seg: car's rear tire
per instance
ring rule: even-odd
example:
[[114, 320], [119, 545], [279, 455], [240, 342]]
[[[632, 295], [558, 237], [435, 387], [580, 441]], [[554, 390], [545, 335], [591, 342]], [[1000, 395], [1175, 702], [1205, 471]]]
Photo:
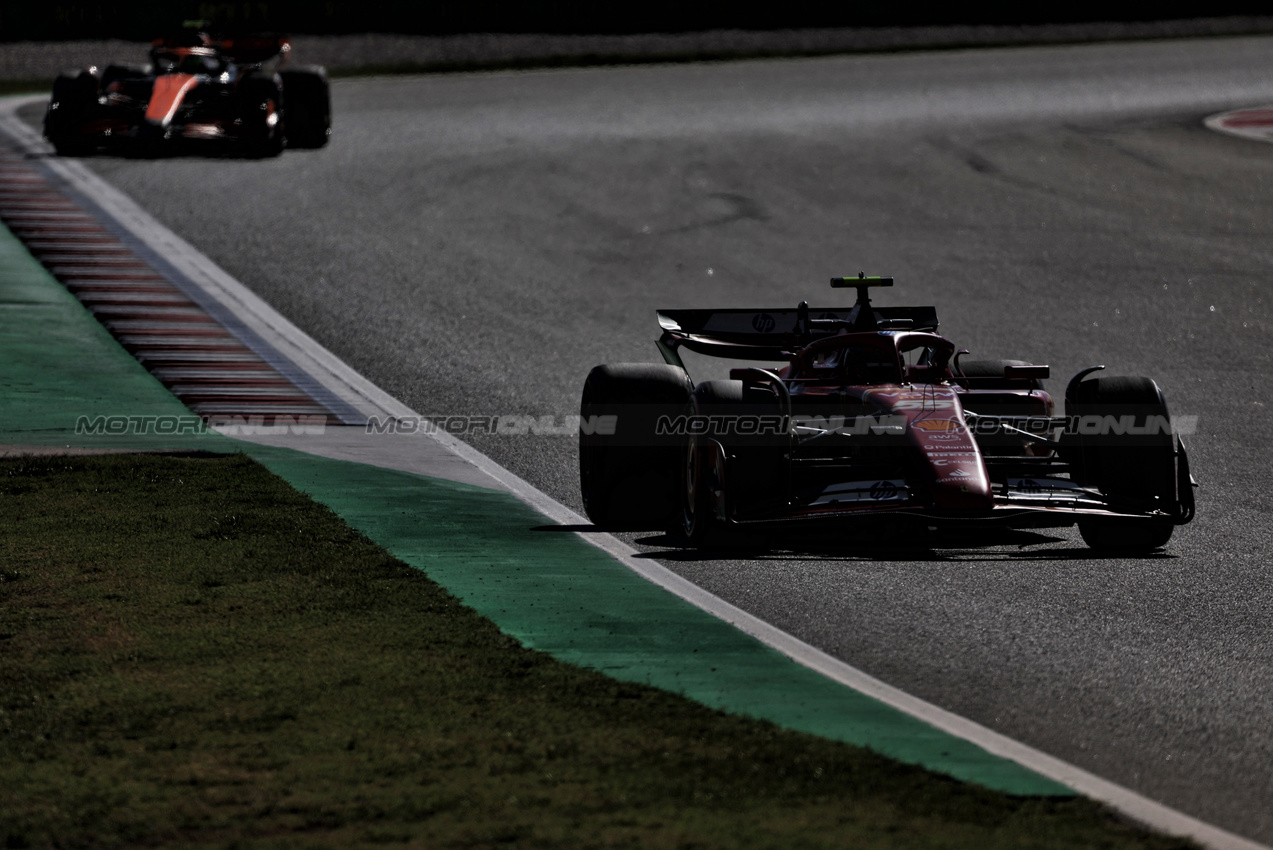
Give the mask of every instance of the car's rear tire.
[[1169, 413], [1161, 392], [1153, 380], [1141, 377], [1101, 377], [1079, 382], [1065, 412], [1079, 433], [1063, 437], [1062, 457], [1071, 465], [1071, 477], [1085, 486], [1094, 486], [1108, 498], [1112, 510], [1149, 515], [1144, 519], [1132, 519], [1092, 517], [1078, 522], [1081, 536], [1093, 549], [1149, 552], [1168, 543], [1184, 500], [1180, 487], [1190, 488], [1189, 480], [1179, 481], [1177, 438], [1171, 431]]
[[[959, 363], [959, 369], [954, 371], [960, 382], [972, 391], [963, 396], [962, 403], [966, 411], [990, 417], [1037, 417], [1052, 416], [1051, 399], [1042, 395], [1043, 380], [1035, 378], [1008, 378], [1005, 371], [1008, 367], [1034, 365], [1022, 360], [980, 360]], [[979, 432], [976, 439], [983, 452], [989, 455], [1027, 455], [1037, 450], [1029, 441], [1006, 431]], [[1022, 391], [1029, 391], [1029, 395], [1022, 395]]]
[[666, 529], [674, 522], [680, 503], [678, 495], [684, 438], [658, 432], [658, 419], [665, 416], [671, 421], [685, 412], [689, 401], [690, 381], [683, 368], [662, 364], [612, 364], [594, 367], [586, 379], [581, 400], [580, 415], [579, 462], [581, 493], [586, 515], [595, 524], [608, 527]]
[[969, 389], [1034, 390], [1043, 390], [1042, 381], [1036, 378], [1023, 379], [1019, 378], [1010, 379], [1006, 377], [1005, 371], [1008, 366], [1026, 366], [1033, 365], [1026, 361], [1016, 360], [978, 360], [974, 361], [960, 361], [958, 370], [954, 370], [957, 377], [971, 378]]
[[291, 148], [316, 149], [323, 147], [328, 143], [331, 131], [330, 89], [325, 69], [320, 66], [309, 66], [280, 72], [283, 83], [284, 110], [287, 128], [287, 146]]

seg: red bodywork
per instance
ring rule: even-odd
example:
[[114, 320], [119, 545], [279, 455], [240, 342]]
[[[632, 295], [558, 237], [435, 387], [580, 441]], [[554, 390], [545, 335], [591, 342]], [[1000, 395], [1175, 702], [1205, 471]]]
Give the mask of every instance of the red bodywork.
[[[1084, 517], [1181, 523], [1192, 518], [1192, 491], [1182, 444], [1170, 433], [1166, 462], [1174, 468], [1173, 496], [1158, 496], [1141, 503], [1105, 492], [1078, 473], [1083, 450], [1059, 432], [1066, 420], [1054, 418], [1053, 398], [1041, 389], [1047, 366], [1009, 365], [993, 377], [963, 375], [954, 343], [936, 333], [936, 312], [931, 308], [872, 308], [864, 292], [869, 282], [849, 281], [860, 289], [856, 308], [777, 310], [669, 310], [658, 313], [664, 333], [658, 344], [667, 364], [684, 369], [680, 349], [732, 359], [787, 360], [785, 367], [732, 369], [733, 397], [708, 382], [691, 393], [688, 467], [684, 475], [690, 504], [727, 524], [894, 515], [929, 523], [986, 521], [1024, 527], [1069, 526]], [[764, 438], [731, 429], [730, 410], [754, 413], [772, 410], [786, 425]]]
[[172, 121], [186, 94], [198, 84], [199, 77], [192, 74], [175, 72], [155, 78], [144, 114], [146, 120], [155, 126], [168, 126]]

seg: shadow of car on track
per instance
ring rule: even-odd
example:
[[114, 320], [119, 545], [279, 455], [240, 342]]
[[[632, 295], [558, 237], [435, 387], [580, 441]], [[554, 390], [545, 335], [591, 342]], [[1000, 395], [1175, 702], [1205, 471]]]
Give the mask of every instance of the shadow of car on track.
[[[1163, 551], [1126, 553], [1098, 552], [1063, 537], [1018, 529], [920, 529], [901, 527], [873, 529], [870, 539], [838, 532], [789, 531], [784, 533], [735, 532], [718, 537], [711, 545], [696, 547], [674, 532], [649, 533], [632, 541], [637, 545], [653, 549], [635, 554], [636, 558], [685, 563], [727, 560], [781, 560], [815, 558], [833, 561], [916, 561], [999, 560], [1160, 560], [1178, 557]], [[547, 533], [608, 533], [634, 530], [585, 524], [534, 526], [531, 531]]]

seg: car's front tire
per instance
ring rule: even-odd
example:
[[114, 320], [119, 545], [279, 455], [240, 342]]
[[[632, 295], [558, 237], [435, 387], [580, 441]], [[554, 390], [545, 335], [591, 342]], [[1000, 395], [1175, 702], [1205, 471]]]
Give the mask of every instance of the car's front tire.
[[280, 86], [272, 78], [252, 77], [240, 83], [240, 111], [245, 127], [241, 138], [245, 155], [251, 158], [270, 158], [279, 156], [284, 149], [286, 132], [284, 122], [286, 117], [282, 110], [283, 97]]
[[671, 421], [684, 412], [689, 402], [689, 379], [682, 368], [664, 364], [612, 364], [594, 367], [585, 381], [580, 408], [579, 462], [581, 494], [587, 516], [594, 524], [610, 527], [665, 529], [673, 523], [679, 504], [678, 494], [683, 438], [658, 432], [661, 416]]
[[59, 156], [82, 156], [91, 154], [97, 145], [93, 139], [82, 134], [79, 129], [82, 122], [89, 118], [97, 103], [100, 82], [90, 70], [77, 73], [63, 73], [56, 78], [44, 122], [44, 135], [50, 142]]
[[1078, 525], [1081, 537], [1090, 548], [1111, 553], [1125, 552], [1131, 554], [1147, 552], [1162, 548], [1169, 542], [1175, 529], [1171, 522], [1143, 520], [1092, 519], [1080, 521]]
[[681, 521], [680, 530], [688, 542], [697, 547], [705, 547], [714, 534], [719, 523], [716, 513], [716, 499], [721, 487], [720, 472], [714, 460], [714, 455], [705, 439], [692, 436], [687, 439], [681, 491]]
[[1171, 428], [1168, 407], [1155, 381], [1141, 377], [1101, 377], [1079, 382], [1065, 412], [1078, 432], [1064, 437], [1062, 455], [1071, 466], [1071, 477], [1083, 485], [1093, 486], [1106, 496], [1112, 511], [1147, 514], [1144, 519], [1091, 517], [1078, 523], [1083, 540], [1094, 549], [1142, 552], [1163, 547], [1170, 540], [1177, 517], [1181, 517], [1186, 496], [1192, 513], [1192, 494], [1188, 478], [1181, 482], [1177, 438]]
[[776, 398], [769, 389], [736, 380], [703, 381], [694, 387], [688, 413], [700, 423], [686, 440], [682, 477], [681, 533], [694, 546], [727, 545], [725, 524], [738, 518], [734, 509], [737, 505], [752, 506], [772, 500], [785, 482], [783, 454], [787, 446], [785, 419]]

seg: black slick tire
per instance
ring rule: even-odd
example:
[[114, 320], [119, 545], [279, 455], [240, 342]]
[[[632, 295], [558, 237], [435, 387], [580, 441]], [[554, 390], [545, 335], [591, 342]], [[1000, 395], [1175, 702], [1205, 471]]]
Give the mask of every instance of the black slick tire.
[[96, 107], [99, 90], [99, 79], [89, 70], [77, 73], [63, 73], [56, 78], [51, 98], [45, 114], [44, 135], [54, 147], [59, 156], [83, 156], [94, 152], [95, 144], [92, 139], [81, 135], [78, 127], [89, 118]]
[[774, 462], [786, 446], [784, 435], [730, 426], [745, 420], [752, 423], [783, 421], [778, 403], [770, 391], [738, 380], [701, 381], [693, 390], [689, 413], [705, 424], [686, 439], [683, 460], [680, 533], [697, 548], [730, 546], [722, 518], [730, 518], [729, 506], [736, 497], [747, 503], [761, 500], [779, 486], [781, 463]]
[[[273, 79], [262, 76], [253, 76], [240, 83], [239, 104], [246, 132], [242, 138], [244, 154], [250, 158], [270, 158], [279, 156], [284, 148], [286, 134], [285, 115], [282, 110], [283, 97], [280, 86]], [[268, 120], [272, 111], [276, 119], [272, 124]]]
[[320, 66], [309, 66], [280, 72], [283, 85], [284, 109], [287, 127], [287, 144], [288, 148], [309, 149], [321, 148], [328, 143], [331, 131], [330, 89], [325, 69]]
[[579, 463], [581, 494], [587, 516], [594, 523], [603, 527], [664, 530], [671, 525], [679, 509], [678, 491], [684, 438], [658, 433], [660, 418], [674, 419], [687, 409], [689, 398], [689, 379], [682, 368], [664, 364], [612, 364], [594, 367], [584, 383], [580, 411]]
[[1169, 413], [1161, 392], [1153, 380], [1141, 377], [1101, 377], [1080, 382], [1065, 414], [1078, 424], [1079, 434], [1066, 434], [1062, 455], [1071, 465], [1071, 477], [1086, 486], [1094, 486], [1108, 497], [1111, 508], [1127, 513], [1145, 513], [1145, 518], [1108, 518], [1094, 517], [1078, 521], [1080, 535], [1092, 549], [1133, 553], [1161, 548], [1170, 540], [1180, 508], [1176, 436], [1171, 432]]
[[720, 473], [713, 462], [714, 453], [710, 451], [708, 438], [691, 436], [686, 442], [684, 469], [682, 474], [680, 532], [688, 543], [697, 548], [708, 548], [717, 536], [718, 521], [712, 496], [712, 490], [721, 488]]
[[1038, 390], [1044, 389], [1040, 379], [1008, 379], [1005, 374], [1006, 366], [1027, 366], [1032, 364], [1019, 360], [977, 360], [975, 361], [961, 361], [955, 376], [969, 379], [969, 389], [990, 389], [1017, 390], [1021, 389]]

